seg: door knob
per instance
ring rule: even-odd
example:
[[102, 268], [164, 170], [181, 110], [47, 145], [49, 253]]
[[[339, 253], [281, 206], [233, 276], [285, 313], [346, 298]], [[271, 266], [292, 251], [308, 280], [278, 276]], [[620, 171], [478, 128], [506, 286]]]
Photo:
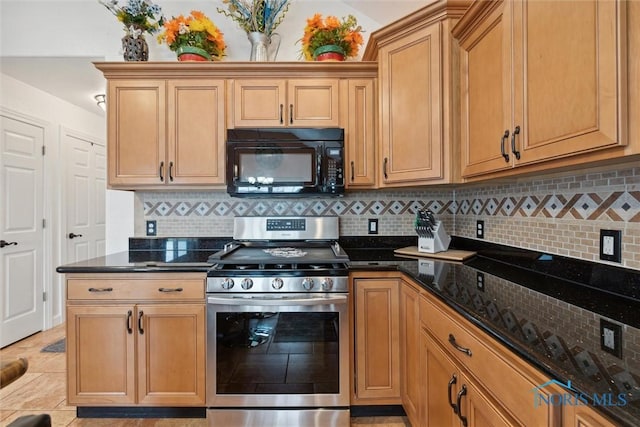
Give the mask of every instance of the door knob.
[[82, 237], [82, 234], [75, 234], [72, 232], [68, 234], [68, 238], [70, 239], [73, 239], [77, 237]]
[[8, 242], [4, 240], [0, 240], [0, 248], [4, 248], [5, 246], [18, 245], [18, 242]]

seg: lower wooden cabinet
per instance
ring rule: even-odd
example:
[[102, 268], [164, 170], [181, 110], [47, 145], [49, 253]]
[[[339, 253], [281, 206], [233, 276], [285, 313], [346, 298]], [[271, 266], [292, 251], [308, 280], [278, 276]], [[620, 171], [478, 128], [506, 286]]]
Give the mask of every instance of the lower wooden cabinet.
[[[204, 278], [174, 280], [165, 276], [158, 281], [142, 276], [138, 278], [86, 279], [68, 278], [67, 321], [67, 347], [68, 404], [83, 406], [136, 405], [147, 406], [201, 406], [205, 405], [206, 339], [206, 322], [204, 298]], [[146, 288], [148, 295], [140, 297], [139, 303], [126, 300], [134, 297]]]
[[585, 405], [586, 406], [565, 406], [563, 409], [563, 427], [615, 427], [617, 424], [610, 421], [606, 418], [598, 413], [593, 409]]
[[[419, 301], [421, 333], [420, 355], [421, 365], [420, 374], [422, 389], [420, 410], [422, 426], [548, 426], [561, 426], [561, 408], [553, 405], [535, 407], [532, 390], [549, 381], [547, 377], [493, 340], [435, 297], [423, 291]], [[537, 391], [548, 396], [556, 390], [551, 386]]]
[[354, 370], [354, 383], [352, 401], [353, 405], [400, 404], [400, 362], [399, 339], [399, 296], [400, 278], [389, 277], [381, 278], [369, 278], [355, 276], [352, 281], [354, 300], [354, 351], [356, 356]]
[[412, 426], [418, 426], [420, 417], [420, 393], [422, 380], [420, 374], [420, 334], [419, 311], [419, 287], [403, 280], [400, 287], [400, 358], [401, 362], [400, 371], [402, 405]]
[[423, 330], [420, 335], [421, 375], [424, 393], [423, 405], [421, 409], [421, 423], [417, 424], [412, 423], [412, 426], [476, 426], [497, 427], [518, 425], [518, 423], [502, 411], [500, 407], [485, 396], [483, 391], [474, 381], [470, 379], [439, 344]]

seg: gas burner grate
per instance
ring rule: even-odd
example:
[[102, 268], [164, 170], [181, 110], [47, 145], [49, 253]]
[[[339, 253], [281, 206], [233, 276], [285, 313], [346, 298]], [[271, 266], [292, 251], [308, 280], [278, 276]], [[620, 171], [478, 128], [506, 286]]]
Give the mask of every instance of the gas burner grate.
[[272, 256], [277, 257], [287, 258], [298, 257], [303, 257], [308, 253], [299, 248], [289, 247], [282, 247], [278, 248], [271, 248], [263, 249], [264, 252]]

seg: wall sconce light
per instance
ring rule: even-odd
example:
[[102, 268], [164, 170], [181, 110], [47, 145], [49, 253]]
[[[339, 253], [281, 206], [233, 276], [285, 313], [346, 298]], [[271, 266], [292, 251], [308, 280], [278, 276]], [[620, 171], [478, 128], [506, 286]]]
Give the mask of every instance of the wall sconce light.
[[96, 99], [97, 106], [103, 110], [104, 111], [106, 111], [106, 95], [104, 94], [98, 94], [94, 96], [95, 101]]

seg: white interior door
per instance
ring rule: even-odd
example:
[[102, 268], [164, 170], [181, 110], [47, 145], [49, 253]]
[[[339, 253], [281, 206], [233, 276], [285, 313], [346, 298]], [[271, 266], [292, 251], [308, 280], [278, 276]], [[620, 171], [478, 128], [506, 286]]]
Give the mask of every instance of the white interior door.
[[44, 288], [43, 267], [44, 238], [43, 225], [43, 179], [44, 161], [43, 157], [44, 129], [39, 126], [0, 115], [0, 247], [0, 340], [1, 348], [43, 329], [44, 320], [43, 299]]
[[64, 141], [66, 164], [66, 202], [67, 224], [65, 236], [67, 240], [67, 264], [105, 255], [105, 220], [106, 164], [105, 147], [84, 137], [66, 131], [63, 136]]

